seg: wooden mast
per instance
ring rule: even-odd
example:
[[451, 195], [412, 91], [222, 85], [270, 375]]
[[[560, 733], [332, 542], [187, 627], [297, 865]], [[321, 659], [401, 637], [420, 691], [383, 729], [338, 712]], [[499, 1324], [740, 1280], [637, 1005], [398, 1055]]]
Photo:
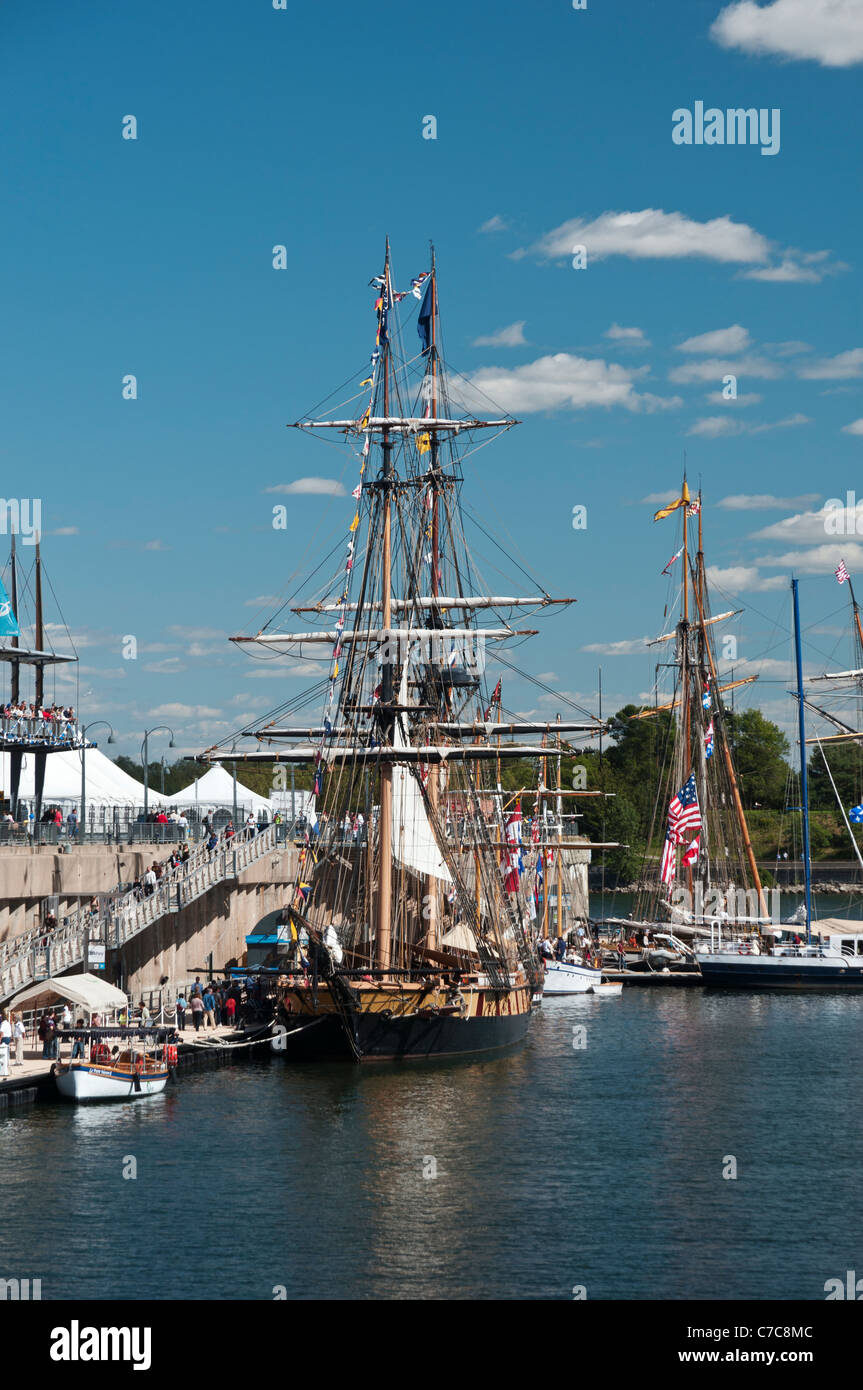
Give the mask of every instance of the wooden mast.
[[[393, 772], [392, 763], [383, 763], [380, 774], [380, 804], [377, 931], [377, 965], [384, 972], [391, 968], [392, 932], [391, 914], [392, 882], [392, 828]], [[383, 531], [382, 591], [382, 628], [390, 628], [392, 619], [392, 562], [391, 543], [392, 469], [389, 430], [386, 426], [382, 433]], [[385, 338], [382, 345], [384, 394], [383, 399], [383, 417], [389, 418], [389, 396], [390, 354], [388, 312], [391, 299], [389, 242], [387, 238], [381, 322], [385, 325]], [[382, 674], [382, 706], [390, 708], [387, 733], [392, 731], [393, 667], [391, 661], [384, 663]]]
[[[431, 569], [431, 595], [436, 599], [439, 595], [439, 532], [437, 470], [438, 444], [437, 430], [430, 431], [431, 468], [430, 486], [432, 503]], [[437, 302], [435, 255], [433, 245], [431, 251], [431, 347], [430, 351], [431, 385], [430, 416], [435, 419], [438, 413], [437, 394], [437, 361], [436, 338]], [[440, 882], [434, 875], [428, 875], [426, 883], [429, 914], [427, 938], [427, 944], [432, 950], [438, 946], [440, 910]], [[428, 792], [433, 824], [437, 823], [441, 783], [443, 772], [437, 767], [431, 766], [428, 775]], [[439, 615], [435, 611], [434, 619], [437, 623]]]
[[[562, 855], [561, 844], [563, 840], [561, 783], [562, 767], [561, 734], [558, 730], [557, 739], [558, 750], [557, 759], [557, 789], [556, 814], [558, 843], [556, 857], [557, 915], [556, 916], [557, 936], [561, 937], [564, 933], [564, 925], [562, 887], [562, 870], [561, 863]], [[557, 718], [558, 724], [560, 720], [559, 712]]]
[[[20, 629], [20, 622], [18, 611], [17, 560], [16, 557], [16, 536], [13, 528], [11, 536], [10, 575], [10, 597], [12, 609]], [[20, 665], [19, 661], [12, 661], [11, 666], [10, 697], [12, 705], [17, 705], [20, 697]], [[19, 636], [15, 635], [10, 640], [10, 645], [16, 648], [20, 645]]]
[[[40, 544], [38, 533], [36, 539], [35, 562], [35, 643], [37, 651], [44, 651], [44, 633]], [[44, 700], [44, 667], [40, 661], [35, 668], [35, 702], [37, 711], [41, 712]]]
[[[740, 827], [748, 863], [758, 895], [761, 916], [768, 916], [767, 908], [756, 860], [748, 829], [730, 749], [728, 742], [723, 729], [721, 740], [724, 760], [729, 779], [735, 811]], [[706, 634], [702, 596], [696, 586], [695, 594], [705, 651], [710, 673], [712, 690], [718, 689], [718, 680], [711, 645]]]

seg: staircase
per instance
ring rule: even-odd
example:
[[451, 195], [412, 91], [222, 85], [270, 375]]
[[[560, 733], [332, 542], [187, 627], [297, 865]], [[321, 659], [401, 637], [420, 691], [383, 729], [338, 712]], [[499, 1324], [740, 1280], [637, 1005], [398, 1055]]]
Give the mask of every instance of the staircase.
[[131, 892], [118, 890], [103, 906], [99, 915], [91, 914], [87, 908], [80, 908], [52, 933], [46, 947], [44, 928], [34, 930], [0, 943], [0, 1003], [5, 1002], [25, 987], [49, 976], [56, 976], [84, 962], [85, 941], [102, 942], [110, 949], [117, 949], [162, 917], [181, 910], [219, 883], [237, 878], [241, 872], [277, 847], [277, 826], [272, 825], [246, 839], [240, 831], [228, 845], [222, 838], [218, 847], [210, 853], [203, 843], [192, 854], [186, 864], [165, 873], [151, 896], [138, 899]]

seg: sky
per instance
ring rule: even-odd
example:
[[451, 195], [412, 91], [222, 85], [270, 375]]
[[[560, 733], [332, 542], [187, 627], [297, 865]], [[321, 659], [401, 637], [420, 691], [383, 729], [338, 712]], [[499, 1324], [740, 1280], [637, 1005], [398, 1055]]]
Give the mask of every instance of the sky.
[[[605, 711], [651, 695], [657, 653], [643, 642], [668, 628], [681, 567], [661, 572], [679, 545], [679, 515], [653, 523], [658, 503], [678, 495], [685, 462], [691, 490], [700, 488], [714, 611], [736, 608], [734, 674], [762, 674], [741, 696], [787, 725], [791, 570], [800, 575], [807, 671], [849, 665], [847, 591], [832, 576], [840, 557], [863, 587], [863, 546], [852, 496], [840, 536], [825, 529], [825, 504], [856, 490], [863, 439], [859, 145], [862, 0], [661, 0], [476, 4], [277, 6], [271, 0], [67, 5], [8, 0], [0, 12], [0, 120], [3, 129], [0, 378], [5, 501], [39, 503], [54, 645], [67, 651], [60, 611], [80, 657], [80, 675], [47, 690], [115, 728], [119, 752], [138, 756], [145, 728], [170, 726], [151, 740], [151, 757], [199, 752], [308, 685], [286, 662], [260, 664], [230, 645], [227, 636], [255, 630], [301, 567], [313, 568], [353, 513], [345, 454], [285, 427], [367, 364], [375, 327], [369, 288], [390, 236], [397, 285], [427, 268], [429, 240], [436, 246], [446, 359], [523, 423], [466, 463], [465, 497], [549, 593], [578, 599], [517, 657], [560, 697], [507, 675], [503, 704], [521, 712], [567, 713], [566, 698], [596, 710], [600, 666]], [[697, 106], [765, 112], [757, 143], [678, 143]], [[273, 504], [288, 506], [288, 528], [272, 528]], [[736, 378], [737, 399], [722, 399], [725, 378]], [[586, 507], [586, 527], [573, 528], [573, 507]], [[274, 269], [273, 247], [285, 246], [285, 268]]]

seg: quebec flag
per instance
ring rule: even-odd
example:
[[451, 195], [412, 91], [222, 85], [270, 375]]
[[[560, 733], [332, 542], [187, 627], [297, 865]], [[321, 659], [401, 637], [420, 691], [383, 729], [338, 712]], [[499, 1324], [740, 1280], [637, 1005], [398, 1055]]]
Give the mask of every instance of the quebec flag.
[[16, 615], [13, 611], [11, 603], [1, 579], [0, 582], [0, 637], [9, 637], [21, 635]]

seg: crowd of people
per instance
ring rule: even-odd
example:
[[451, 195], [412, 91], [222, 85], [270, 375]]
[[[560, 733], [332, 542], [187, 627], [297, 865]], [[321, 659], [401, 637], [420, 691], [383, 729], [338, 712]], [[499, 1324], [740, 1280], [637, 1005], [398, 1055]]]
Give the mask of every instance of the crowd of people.
[[202, 983], [197, 976], [188, 997], [181, 991], [176, 1002], [176, 1027], [179, 1032], [185, 1031], [188, 1014], [197, 1034], [202, 1028], [214, 1029], [219, 1026], [234, 1026], [238, 1016], [242, 996], [238, 985], [221, 985], [215, 982]]
[[6, 702], [0, 712], [3, 722], [3, 734], [6, 742], [28, 744], [59, 743], [74, 743], [78, 741], [78, 726], [74, 707], [54, 704], [50, 706], [38, 706], [31, 701]]

